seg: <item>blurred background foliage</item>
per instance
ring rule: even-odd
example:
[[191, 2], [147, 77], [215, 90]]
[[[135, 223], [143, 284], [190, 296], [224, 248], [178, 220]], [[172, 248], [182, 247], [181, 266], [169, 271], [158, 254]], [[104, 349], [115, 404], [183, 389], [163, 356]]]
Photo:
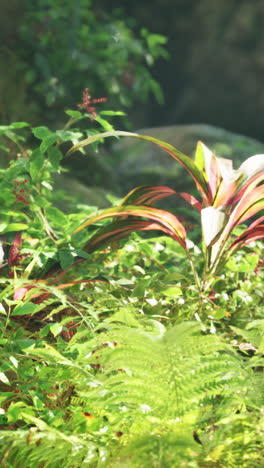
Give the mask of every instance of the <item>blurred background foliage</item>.
[[168, 53], [164, 46], [167, 40], [165, 36], [148, 32], [146, 28], [138, 28], [136, 20], [127, 16], [123, 18], [120, 11], [116, 8], [112, 10], [105, 6], [97, 6], [97, 2], [90, 0], [26, 0], [22, 2], [12, 0], [8, 4], [2, 1], [0, 27], [2, 37], [0, 53], [1, 75], [0, 85], [1, 99], [1, 121], [24, 120], [45, 121], [49, 123], [57, 124], [65, 108], [75, 108], [81, 99], [83, 89], [88, 87], [94, 97], [107, 97], [109, 106], [115, 109], [130, 107], [138, 102], [146, 101], [151, 92], [160, 104], [164, 101], [159, 83], [153, 79], [150, 69], [158, 57], [168, 58]]
[[[263, 140], [263, 109], [264, 33], [263, 28], [264, 12], [262, 0], [223, 0], [219, 2], [188, 0], [152, 0], [151, 5], [147, 1], [109, 0], [63, 0], [1, 0], [0, 35], [1, 42], [0, 55], [0, 120], [5, 123], [15, 120], [46, 120], [56, 122], [62, 109], [76, 106], [85, 87], [89, 87], [94, 97], [107, 96], [109, 108], [128, 108], [128, 116], [134, 127], [192, 123], [207, 123]], [[163, 102], [160, 85], [164, 94]]]
[[[255, 153], [264, 153], [263, 120], [264, 98], [262, 79], [264, 68], [264, 32], [263, 28], [264, 12], [262, 0], [224, 0], [216, 3], [209, 0], [152, 0], [151, 5], [145, 0], [75, 0], [0, 0], [0, 125], [16, 121], [27, 121], [34, 125], [46, 125], [54, 129], [63, 126], [65, 109], [78, 109], [84, 88], [89, 88], [92, 98], [107, 97], [107, 103], [101, 103], [97, 110], [112, 109], [126, 112], [127, 118], [114, 117], [115, 128], [137, 130], [169, 142], [190, 156], [194, 153], [197, 140], [201, 140], [220, 156], [234, 159], [236, 167], [247, 157]], [[71, 191], [83, 194], [88, 188], [109, 191], [119, 196], [139, 184], [162, 184], [189, 189], [187, 178], [182, 179], [180, 168], [151, 145], [125, 138], [121, 142], [109, 141], [97, 154], [90, 148], [85, 151], [85, 156], [77, 154], [67, 160], [67, 169], [71, 175]], [[68, 188], [69, 179], [58, 181]], [[0, 154], [0, 162], [6, 156]]]

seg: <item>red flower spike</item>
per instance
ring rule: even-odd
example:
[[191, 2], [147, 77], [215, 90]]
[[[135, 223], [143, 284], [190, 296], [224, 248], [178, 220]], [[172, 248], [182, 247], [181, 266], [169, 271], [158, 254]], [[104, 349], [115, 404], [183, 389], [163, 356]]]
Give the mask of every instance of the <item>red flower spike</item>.
[[89, 90], [89, 88], [85, 88], [83, 92], [83, 96], [82, 103], [76, 105], [79, 107], [79, 108], [85, 110], [86, 112], [91, 114], [90, 120], [92, 121], [97, 115], [96, 109], [94, 105], [95, 104], [102, 102], [104, 102], [108, 99], [104, 98], [102, 98], [92, 99]]

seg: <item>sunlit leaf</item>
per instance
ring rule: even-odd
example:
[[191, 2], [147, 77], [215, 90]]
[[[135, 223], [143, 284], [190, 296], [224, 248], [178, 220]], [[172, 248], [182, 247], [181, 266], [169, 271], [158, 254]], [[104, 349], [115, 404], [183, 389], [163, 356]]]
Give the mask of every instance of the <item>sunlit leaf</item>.
[[142, 186], [136, 188], [129, 192], [127, 196], [121, 201], [120, 205], [130, 205], [134, 204], [139, 205], [151, 205], [157, 201], [169, 196], [176, 194], [175, 190], [165, 186]]
[[206, 198], [208, 195], [208, 187], [205, 179], [202, 172], [198, 168], [192, 159], [182, 153], [171, 145], [167, 143], [152, 137], [123, 131], [114, 131], [112, 132], [107, 132], [98, 134], [87, 138], [76, 144], [70, 149], [68, 153], [73, 153], [71, 152], [77, 151], [84, 147], [101, 139], [114, 136], [127, 136], [145, 140], [153, 143], [157, 145], [164, 150], [185, 167], [190, 174], [194, 180], [198, 188], [204, 195]]
[[160, 231], [173, 237], [181, 243], [181, 239], [176, 238], [174, 232], [168, 229], [161, 224], [150, 221], [138, 220], [127, 219], [122, 221], [117, 221], [110, 224], [99, 229], [96, 233], [89, 241], [85, 246], [85, 250], [89, 253], [110, 243], [114, 241], [123, 239], [129, 236], [132, 232], [141, 231]]
[[113, 217], [128, 216], [135, 216], [140, 217], [147, 218], [159, 223], [174, 235], [182, 245], [185, 245], [186, 233], [185, 228], [175, 215], [167, 211], [156, 208], [149, 207], [143, 206], [131, 206], [122, 206], [111, 208], [96, 216], [90, 219], [84, 223], [78, 228], [73, 232], [76, 233], [80, 231], [88, 226], [101, 220]]
[[218, 238], [226, 222], [226, 214], [219, 210], [213, 207], [208, 207], [201, 210], [201, 219], [203, 235], [205, 243], [207, 247], [211, 245], [216, 238]]
[[192, 206], [198, 211], [201, 211], [202, 207], [201, 201], [200, 203], [194, 196], [193, 196], [189, 194], [184, 192], [180, 192], [179, 195]]
[[252, 156], [245, 160], [241, 165], [239, 169], [239, 170], [245, 177], [250, 178], [256, 174], [261, 171], [264, 171], [264, 154], [259, 154]]
[[26, 302], [28, 303], [21, 303], [16, 306], [12, 312], [12, 316], [23, 315], [33, 314], [38, 307], [38, 305], [31, 302]]

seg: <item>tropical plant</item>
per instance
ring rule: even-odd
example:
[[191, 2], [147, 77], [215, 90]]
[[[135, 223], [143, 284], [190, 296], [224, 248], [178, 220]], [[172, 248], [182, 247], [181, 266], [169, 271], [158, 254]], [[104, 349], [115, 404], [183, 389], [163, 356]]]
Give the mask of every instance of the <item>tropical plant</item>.
[[[154, 202], [177, 192], [167, 187], [140, 187], [131, 191], [121, 202], [119, 206], [109, 209], [83, 223], [75, 232], [79, 232], [93, 223], [109, 218], [116, 217], [121, 218], [120, 222], [115, 222], [100, 229], [87, 244], [85, 248], [91, 251], [104, 244], [115, 239], [123, 238], [133, 231], [159, 230], [169, 235], [179, 243], [185, 250], [191, 263], [197, 286], [201, 293], [208, 290], [214, 278], [220, 271], [234, 252], [253, 241], [264, 237], [264, 218], [260, 214], [264, 207], [264, 155], [260, 154], [251, 157], [241, 164], [240, 169], [234, 170], [231, 160], [217, 157], [202, 143], [198, 143], [194, 161], [170, 145], [164, 142], [151, 137], [120, 131], [104, 133], [100, 136], [88, 138], [72, 147], [69, 152], [78, 150], [100, 138], [104, 138], [112, 136], [129, 136], [146, 140], [154, 143], [159, 146], [185, 167], [195, 182], [197, 189], [201, 196], [201, 200], [188, 193], [179, 193], [190, 205], [200, 212], [201, 220], [202, 245], [204, 256], [204, 269], [200, 279], [191, 256], [186, 230], [181, 221], [172, 213], [151, 206]], [[256, 215], [259, 215], [238, 237], [232, 237], [236, 227]]]

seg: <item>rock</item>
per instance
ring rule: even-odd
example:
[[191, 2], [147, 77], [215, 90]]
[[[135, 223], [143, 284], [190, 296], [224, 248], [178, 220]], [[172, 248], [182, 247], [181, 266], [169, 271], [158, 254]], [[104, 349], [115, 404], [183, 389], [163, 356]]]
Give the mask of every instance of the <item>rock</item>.
[[110, 202], [107, 196], [109, 193], [109, 189], [108, 191], [101, 187], [93, 186], [86, 186], [76, 178], [70, 175], [66, 175], [63, 173], [55, 176], [55, 181], [54, 188], [57, 192], [58, 196], [58, 200], [56, 202], [56, 206], [60, 209], [66, 212], [72, 212], [76, 210], [76, 203], [85, 205], [94, 206], [100, 208], [105, 208], [109, 206]]
[[[122, 194], [138, 185], [159, 184], [163, 184], [168, 185], [177, 190], [185, 190], [189, 185], [190, 179], [185, 169], [164, 151], [151, 142], [141, 141], [133, 138], [125, 137], [119, 140], [113, 147], [113, 158], [117, 160], [116, 169], [116, 173]], [[244, 159], [254, 154], [260, 153], [264, 153], [264, 144], [256, 140], [237, 134], [228, 131], [224, 129], [205, 124], [194, 124], [190, 125], [173, 125], [165, 127], [147, 128], [139, 130], [136, 133], [152, 136], [171, 144], [182, 152], [193, 157], [198, 139], [204, 143], [219, 156], [233, 159], [235, 169], [239, 166]]]

